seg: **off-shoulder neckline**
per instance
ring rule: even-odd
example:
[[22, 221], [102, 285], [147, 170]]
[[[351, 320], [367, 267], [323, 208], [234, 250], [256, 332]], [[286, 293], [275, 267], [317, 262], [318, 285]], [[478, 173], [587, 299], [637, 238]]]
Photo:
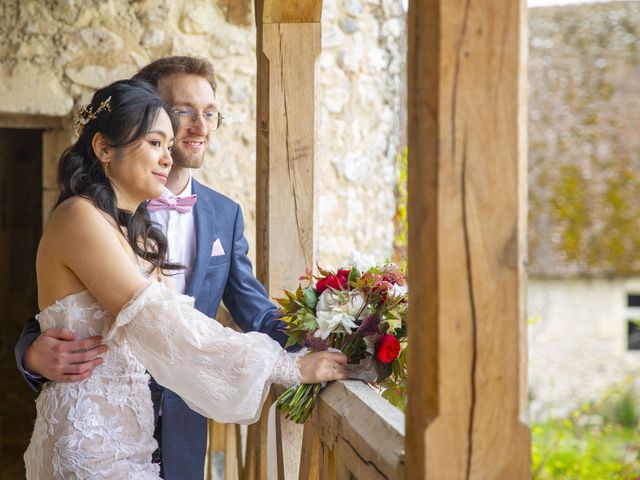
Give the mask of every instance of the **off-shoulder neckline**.
[[52, 303], [42, 309], [39, 314], [41, 315], [48, 310], [71, 299], [71, 298], [80, 297], [87, 294], [91, 295], [89, 289], [83, 289], [83, 290], [76, 292], [71, 293], [64, 296], [56, 300]]
[[[81, 291], [70, 293], [60, 298], [55, 300], [55, 301], [44, 308], [39, 312], [39, 316], [42, 314], [53, 307], [63, 303], [74, 297], [80, 297], [87, 294], [92, 296], [91, 292], [86, 288]], [[158, 283], [164, 284], [164, 279], [159, 275], [157, 279], [154, 280]], [[149, 279], [149, 277], [146, 278]]]

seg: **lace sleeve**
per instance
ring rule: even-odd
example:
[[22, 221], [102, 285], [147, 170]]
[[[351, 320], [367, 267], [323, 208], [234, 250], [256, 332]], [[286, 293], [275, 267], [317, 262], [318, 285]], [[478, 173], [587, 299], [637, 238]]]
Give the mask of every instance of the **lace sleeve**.
[[290, 354], [284, 351], [279, 344], [266, 335], [257, 332], [239, 333], [223, 326], [193, 308], [193, 298], [175, 293], [160, 283], [152, 282], [135, 295], [123, 308], [113, 324], [103, 336], [116, 341], [126, 341], [132, 351], [158, 383], [176, 392], [194, 411], [222, 423], [251, 423], [257, 420], [271, 383], [277, 383], [289, 386], [300, 383], [300, 373], [297, 363], [300, 354]]
[[299, 352], [291, 354], [283, 350], [274, 363], [274, 368], [271, 377], [272, 382], [288, 387], [300, 385], [301, 381], [301, 375], [298, 360], [308, 352], [308, 348], [302, 348]]

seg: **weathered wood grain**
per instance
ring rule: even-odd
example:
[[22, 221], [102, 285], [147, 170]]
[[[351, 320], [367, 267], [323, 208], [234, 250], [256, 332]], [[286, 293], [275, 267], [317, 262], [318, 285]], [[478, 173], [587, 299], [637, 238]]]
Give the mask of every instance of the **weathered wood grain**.
[[333, 468], [340, 467], [336, 474], [344, 475], [347, 470], [356, 478], [364, 480], [383, 479], [402, 479], [404, 475], [404, 443], [405, 419], [403, 413], [385, 400], [367, 385], [358, 381], [343, 381], [331, 383], [320, 395], [316, 409], [309, 421], [319, 436], [323, 446], [333, 453]]
[[321, 19], [322, 7], [322, 0], [266, 0], [257, 3], [263, 3], [262, 16], [257, 16], [259, 24], [261, 17], [264, 24], [273, 23], [319, 23]]
[[[299, 275], [315, 264], [317, 245], [316, 229], [317, 219], [315, 192], [316, 116], [316, 64], [320, 51], [321, 28], [320, 23], [322, 1], [265, 1], [256, 1], [258, 85], [257, 112], [257, 190], [256, 194], [257, 236], [257, 275], [271, 297], [280, 295], [283, 289], [296, 289]], [[276, 458], [278, 466], [278, 478], [290, 480], [298, 478], [302, 445], [302, 427], [276, 416]], [[261, 468], [261, 475], [254, 478], [263, 478], [267, 471]], [[261, 421], [265, 429], [267, 424], [263, 417]]]
[[406, 475], [408, 479], [474, 478], [517, 479], [530, 477], [529, 433], [526, 424], [526, 334], [524, 318], [524, 282], [526, 199], [526, 5], [524, 1], [412, 0], [409, 12], [408, 90], [409, 185], [409, 280], [411, 295], [409, 326], [410, 344]]

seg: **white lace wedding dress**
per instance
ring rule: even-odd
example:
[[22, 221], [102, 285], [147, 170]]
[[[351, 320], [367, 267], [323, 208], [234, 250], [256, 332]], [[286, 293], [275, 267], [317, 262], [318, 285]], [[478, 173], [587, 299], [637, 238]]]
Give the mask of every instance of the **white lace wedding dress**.
[[265, 397], [272, 382], [290, 386], [301, 381], [296, 355], [284, 352], [278, 343], [260, 333], [240, 334], [221, 325], [192, 308], [194, 299], [173, 292], [160, 283], [152, 282], [134, 296], [115, 319], [99, 305], [88, 290], [67, 296], [42, 311], [38, 319], [42, 329], [67, 327], [75, 331], [79, 338], [102, 334], [110, 350], [104, 355], [104, 363], [95, 369], [91, 377], [79, 383], [46, 383], [36, 402], [37, 416], [30, 444], [25, 454], [27, 479], [159, 479], [158, 466], [151, 463], [151, 456], [157, 445], [153, 437], [154, 422], [147, 370], [161, 384], [176, 392], [196, 411], [219, 422], [251, 423], [257, 420]]

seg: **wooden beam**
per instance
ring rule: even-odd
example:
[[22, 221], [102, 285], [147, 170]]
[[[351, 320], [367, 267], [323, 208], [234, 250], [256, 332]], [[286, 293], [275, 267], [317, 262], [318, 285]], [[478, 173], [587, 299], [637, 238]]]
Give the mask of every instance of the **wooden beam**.
[[271, 406], [275, 399], [272, 388], [262, 408], [261, 416], [258, 422], [248, 426], [247, 431], [246, 449], [243, 476], [244, 480], [266, 480], [268, 477], [268, 448], [267, 444], [268, 438], [268, 431], [267, 427], [268, 421], [268, 413]]
[[241, 435], [240, 426], [237, 424], [226, 424], [225, 427], [225, 480], [237, 480], [243, 478], [242, 452]]
[[68, 130], [72, 132], [73, 119], [71, 116], [67, 117], [50, 116], [34, 114], [0, 113], [0, 128], [42, 129]]
[[279, 295], [282, 288], [296, 288], [297, 278], [306, 268], [314, 267], [317, 243], [314, 229], [316, 224], [314, 159], [316, 148], [315, 78], [316, 74], [316, 61], [320, 52], [320, 40], [321, 28], [319, 23], [302, 24], [264, 24], [258, 26], [257, 175], [257, 274], [271, 295]]
[[[320, 20], [322, 1], [256, 0], [257, 38], [257, 182], [256, 204], [257, 224], [257, 276], [265, 286], [271, 297], [281, 295], [282, 289], [296, 289], [298, 276], [315, 265], [317, 245], [315, 195], [316, 107], [315, 91], [316, 79], [316, 64], [320, 51], [321, 29]], [[278, 417], [277, 448], [278, 478], [293, 479], [298, 478], [302, 440], [302, 427]], [[263, 457], [264, 453], [251, 453], [248, 445], [247, 458]], [[254, 478], [264, 478], [265, 468]], [[261, 421], [264, 429], [268, 423], [263, 417]], [[254, 475], [247, 466], [246, 476]], [[250, 431], [261, 426], [251, 426]]]
[[336, 480], [335, 463], [335, 458], [333, 450], [332, 450], [324, 444], [321, 445], [322, 455], [320, 466], [320, 478], [324, 480]]
[[526, 229], [526, 0], [411, 0], [409, 8], [408, 88], [409, 212], [409, 283], [411, 287], [409, 382], [405, 474], [408, 479], [530, 478], [530, 438], [526, 420], [526, 343], [524, 270]]
[[320, 441], [311, 424], [305, 424], [303, 431], [303, 436], [301, 453], [300, 458], [300, 465], [298, 477], [298, 480], [320, 480], [319, 473], [319, 468], [321, 461], [321, 450]]
[[258, 23], [268, 24], [273, 23], [320, 23], [321, 19], [322, 5], [322, 0], [257, 0], [256, 5], [261, 4], [261, 9], [256, 8], [256, 12]]
[[401, 411], [389, 403], [368, 385], [358, 381], [345, 381], [333, 382], [325, 388], [319, 397], [317, 406], [307, 423], [318, 434], [324, 449], [333, 453], [329, 458], [324, 453], [320, 479], [326, 479], [322, 472], [339, 467], [336, 473], [344, 475], [345, 470], [350, 471], [355, 478], [365, 480], [402, 479], [404, 466], [404, 416]]

